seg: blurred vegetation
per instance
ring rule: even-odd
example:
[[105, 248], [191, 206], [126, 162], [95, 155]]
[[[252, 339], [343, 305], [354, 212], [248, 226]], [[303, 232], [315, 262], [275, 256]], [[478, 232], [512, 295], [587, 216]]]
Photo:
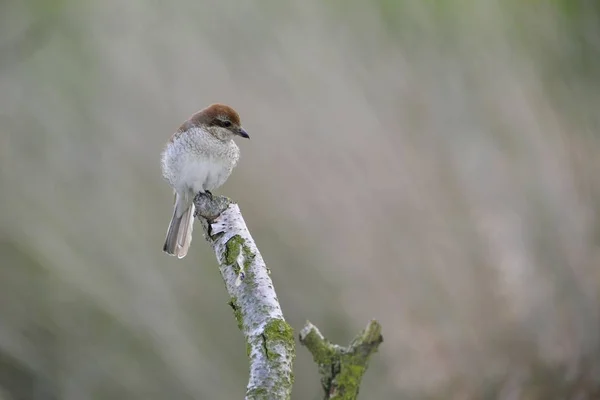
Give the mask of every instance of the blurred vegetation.
[[[227, 305], [228, 300], [213, 256], [199, 234], [186, 260], [175, 260], [159, 252], [171, 212], [172, 193], [160, 177], [159, 152], [172, 131], [191, 113], [212, 102], [226, 102], [238, 109], [253, 141], [243, 143], [241, 164], [220, 192], [237, 199], [270, 270], [287, 320], [298, 330], [308, 318], [333, 342], [345, 343], [372, 317], [382, 322], [385, 340], [364, 378], [361, 394], [364, 399], [600, 399], [599, 291], [600, 287], [600, 134], [600, 3], [593, 1], [416, 0], [265, 2], [200, 1], [152, 2], [25, 0], [0, 4], [0, 399], [230, 399], [243, 397], [248, 374], [244, 342]], [[298, 349], [294, 399], [319, 399], [319, 376], [309, 353]]]

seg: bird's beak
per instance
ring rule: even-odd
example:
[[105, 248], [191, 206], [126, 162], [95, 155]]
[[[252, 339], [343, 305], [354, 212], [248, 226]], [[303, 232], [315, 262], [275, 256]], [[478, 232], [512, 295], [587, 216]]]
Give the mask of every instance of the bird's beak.
[[241, 137], [249, 139], [250, 137], [246, 131], [242, 128], [240, 126], [239, 132], [238, 130], [237, 135], [241, 136]]

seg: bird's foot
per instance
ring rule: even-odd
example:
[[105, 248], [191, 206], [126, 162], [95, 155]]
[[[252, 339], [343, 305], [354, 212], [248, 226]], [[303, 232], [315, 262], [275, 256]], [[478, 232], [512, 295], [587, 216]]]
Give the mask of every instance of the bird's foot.
[[209, 190], [205, 190], [204, 193], [204, 194], [210, 198], [210, 200], [213, 200], [213, 196], [211, 192]]

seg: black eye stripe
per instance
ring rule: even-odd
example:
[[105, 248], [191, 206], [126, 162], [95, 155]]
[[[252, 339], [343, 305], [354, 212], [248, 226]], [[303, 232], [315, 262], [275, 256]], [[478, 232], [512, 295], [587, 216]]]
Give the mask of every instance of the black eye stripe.
[[231, 127], [232, 123], [229, 121], [228, 120], [224, 120], [216, 119], [214, 122], [215, 125], [222, 127], [227, 128]]

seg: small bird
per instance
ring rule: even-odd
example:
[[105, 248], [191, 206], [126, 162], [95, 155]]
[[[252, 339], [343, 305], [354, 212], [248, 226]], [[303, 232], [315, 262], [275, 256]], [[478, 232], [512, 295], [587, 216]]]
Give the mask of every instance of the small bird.
[[248, 133], [242, 128], [239, 115], [233, 108], [223, 104], [213, 104], [192, 115], [171, 137], [162, 154], [162, 175], [174, 190], [175, 195], [173, 216], [169, 225], [163, 249], [168, 254], [182, 258], [186, 256], [191, 243], [195, 208], [193, 200], [197, 193], [204, 193], [212, 197], [212, 191], [225, 183], [239, 159], [240, 151], [233, 138], [237, 136], [249, 138]]

